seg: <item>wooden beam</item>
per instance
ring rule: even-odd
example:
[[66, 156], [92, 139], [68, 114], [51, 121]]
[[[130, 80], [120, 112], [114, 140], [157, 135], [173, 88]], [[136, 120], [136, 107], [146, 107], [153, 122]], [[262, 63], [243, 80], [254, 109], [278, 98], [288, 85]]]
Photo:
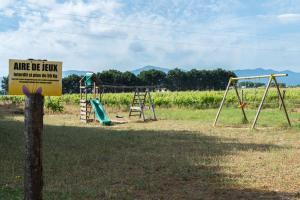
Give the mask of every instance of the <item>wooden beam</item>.
[[[282, 96], [283, 100], [285, 100], [286, 92], [286, 90], [283, 90], [282, 92]], [[282, 110], [282, 104], [279, 96], [278, 95], [279, 101], [279, 109]]]
[[229, 90], [232, 82], [232, 78], [230, 78], [228, 84], [226, 88], [226, 91], [225, 92], [219, 108], [213, 125], [215, 127], [217, 123], [222, 109], [224, 104]]
[[278, 77], [285, 77], [289, 75], [287, 74], [273, 74], [269, 75], [265, 75], [257, 76], [241, 77], [232, 78], [232, 80], [236, 80], [235, 81], [239, 80], [243, 80], [256, 79], [263, 78]]
[[254, 129], [255, 127], [260, 114], [264, 103], [269, 90], [271, 84], [273, 79], [274, 79], [273, 76], [270, 76], [269, 79], [266, 89], [263, 96], [259, 107], [256, 115], [253, 122], [251, 129]]
[[25, 162], [24, 185], [24, 200], [41, 200], [42, 198], [43, 177], [42, 172], [43, 171], [42, 164], [42, 134], [43, 130], [44, 98], [41, 94], [31, 94], [26, 97], [25, 102], [25, 128], [24, 132], [25, 138]]
[[281, 102], [282, 107], [284, 110], [285, 115], [288, 122], [289, 126], [291, 126], [291, 124], [288, 113], [286, 107], [283, 96], [282, 95], [276, 79], [277, 78], [273, 78], [275, 85], [276, 88]]

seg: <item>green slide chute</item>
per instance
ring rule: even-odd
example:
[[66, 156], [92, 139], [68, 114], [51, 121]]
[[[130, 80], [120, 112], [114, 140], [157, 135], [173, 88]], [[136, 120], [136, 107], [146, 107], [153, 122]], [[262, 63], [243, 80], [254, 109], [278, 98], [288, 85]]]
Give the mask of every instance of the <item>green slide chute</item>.
[[99, 121], [101, 124], [106, 125], [111, 125], [111, 121], [106, 113], [104, 108], [103, 106], [98, 99], [91, 99], [90, 102], [92, 106], [93, 110], [95, 113], [96, 117]]

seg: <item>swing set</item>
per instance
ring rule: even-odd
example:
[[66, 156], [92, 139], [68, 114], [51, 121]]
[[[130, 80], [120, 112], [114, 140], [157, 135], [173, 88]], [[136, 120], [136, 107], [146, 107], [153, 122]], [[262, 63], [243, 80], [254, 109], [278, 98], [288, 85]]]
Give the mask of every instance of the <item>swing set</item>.
[[277, 79], [279, 77], [286, 77], [289, 75], [287, 74], [272, 74], [270, 75], [254, 76], [244, 77], [230, 78], [226, 89], [215, 119], [213, 126], [215, 127], [216, 126], [221, 112], [224, 106], [225, 101], [229, 91], [231, 87], [234, 89], [239, 105], [239, 107], [241, 110], [245, 121], [248, 122], [248, 121], [245, 110], [246, 104], [240, 96], [238, 89], [237, 83], [241, 80], [265, 79], [269, 79], [263, 95], [253, 122], [251, 128], [251, 130], [255, 128], [260, 115], [262, 109], [265, 103], [266, 97], [268, 93], [272, 83], [274, 83], [279, 98], [280, 104], [280, 108], [282, 107], [284, 111], [285, 116], [289, 126], [291, 126], [291, 122], [288, 114], [284, 100], [284, 95], [281, 93], [279, 85]]

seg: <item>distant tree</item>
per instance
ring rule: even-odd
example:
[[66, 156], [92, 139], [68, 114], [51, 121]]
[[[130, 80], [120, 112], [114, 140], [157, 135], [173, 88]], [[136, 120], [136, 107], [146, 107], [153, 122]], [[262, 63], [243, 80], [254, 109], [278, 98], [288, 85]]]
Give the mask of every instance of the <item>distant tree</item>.
[[[286, 88], [286, 84], [284, 83], [278, 83], [278, 86], [281, 88]], [[271, 83], [271, 87], [275, 87], [275, 83]]]
[[79, 82], [81, 78], [80, 76], [74, 74], [72, 75], [71, 75], [62, 79], [62, 85], [63, 93], [79, 93], [80, 91], [79, 86], [80, 88], [80, 84]]
[[169, 71], [166, 78], [166, 87], [170, 90], [172, 91], [177, 90], [185, 90], [189, 87], [187, 87], [188, 80], [187, 73], [177, 68], [174, 69]]
[[152, 85], [150, 86], [158, 85], [162, 85], [165, 81], [166, 75], [163, 71], [157, 70], [151, 69], [153, 70], [142, 71], [138, 76], [138, 77], [144, 85]]
[[8, 92], [8, 76], [5, 77], [4, 76], [1, 82], [1, 86], [3, 94], [7, 94]]
[[[216, 90], [225, 89], [227, 84], [230, 77], [237, 77], [233, 72], [221, 69], [211, 70], [201, 70], [193, 69], [189, 71], [184, 71], [177, 68], [176, 69], [170, 70], [167, 74], [162, 71], [156, 70], [151, 70], [143, 71], [137, 76], [131, 72], [127, 71], [123, 72], [116, 70], [108, 70], [100, 72], [96, 74], [97, 85], [111, 85], [120, 86], [124, 85], [128, 86], [143, 85], [161, 86], [166, 88], [172, 91], [176, 90], [180, 91], [193, 90]], [[64, 92], [71, 93], [78, 92], [79, 89], [78, 82], [81, 77], [72, 75], [71, 77], [66, 77], [63, 81], [63, 86]], [[128, 91], [122, 87], [121, 89], [115, 88], [106, 88], [105, 91], [108, 92], [115, 92]]]
[[225, 70], [220, 68], [211, 71], [211, 75], [210, 80], [212, 80], [215, 82], [211, 83], [212, 88], [209, 89], [212, 89], [218, 90], [222, 89], [222, 90], [226, 88], [227, 85], [230, 78], [231, 77], [236, 77], [236, 74], [234, 72]]
[[130, 86], [140, 85], [141, 84], [141, 80], [134, 74], [131, 72], [127, 71], [123, 73], [122, 74], [122, 84]]
[[100, 84], [111, 85], [122, 85], [123, 83], [123, 76], [122, 72], [121, 72], [117, 70], [108, 70], [101, 72], [97, 73], [97, 75], [96, 76], [100, 83]]
[[[104, 71], [97, 73], [96, 77], [99, 82], [100, 85], [107, 85], [124, 86], [122, 85], [128, 86], [132, 86], [141, 84], [141, 82], [136, 75], [128, 71], [124, 72], [123, 72], [116, 70], [108, 70]], [[108, 92], [126, 92], [127, 90], [123, 88], [106, 88], [105, 91]]]
[[179, 69], [173, 69], [175, 70], [170, 70], [168, 74], [167, 73], [166, 83], [166, 87], [170, 90], [216, 90], [225, 89], [230, 77], [236, 77], [236, 76], [233, 72], [224, 70], [223, 69], [209, 70], [201, 70], [193, 69], [189, 71], [185, 72]]

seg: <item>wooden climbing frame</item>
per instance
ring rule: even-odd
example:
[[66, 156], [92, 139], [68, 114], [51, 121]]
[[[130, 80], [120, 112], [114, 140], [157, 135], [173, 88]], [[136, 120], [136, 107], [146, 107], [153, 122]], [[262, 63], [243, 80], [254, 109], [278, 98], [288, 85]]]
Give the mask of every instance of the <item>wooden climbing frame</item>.
[[152, 115], [149, 119], [157, 121], [156, 120], [158, 119], [156, 117], [154, 105], [152, 99], [151, 94], [149, 89], [145, 89], [145, 91], [141, 91], [141, 89], [137, 88], [136, 87], [132, 101], [129, 113], [129, 117], [134, 116], [138, 116], [144, 120], [142, 121], [146, 121], [145, 111], [146, 109], [150, 109]]
[[96, 86], [96, 82], [94, 81], [93, 80], [92, 85], [87, 85], [84, 80], [85, 77], [83, 77], [80, 81], [80, 121], [86, 123], [97, 120], [96, 119], [95, 117], [95, 113], [92, 113], [92, 107], [88, 98], [88, 92], [92, 91], [93, 93], [93, 98], [100, 98], [99, 89], [100, 88]]

